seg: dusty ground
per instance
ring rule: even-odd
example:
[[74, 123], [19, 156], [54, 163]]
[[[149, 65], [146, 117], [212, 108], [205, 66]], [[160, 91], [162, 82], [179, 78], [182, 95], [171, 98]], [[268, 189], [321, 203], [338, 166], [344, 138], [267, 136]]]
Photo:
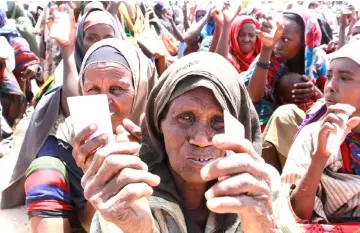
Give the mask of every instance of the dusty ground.
[[[12, 149], [11, 153], [0, 159], [0, 192], [8, 182], [11, 176], [13, 169], [18, 158], [19, 151], [27, 128], [29, 124], [31, 117], [31, 109], [24, 118], [18, 125], [14, 133], [15, 137], [15, 145]], [[20, 206], [14, 209], [4, 210], [0, 210], [0, 232], [9, 233], [26, 233], [31, 232], [28, 223], [28, 219], [26, 214], [26, 210], [24, 206]], [[35, 94], [37, 90], [33, 90]]]

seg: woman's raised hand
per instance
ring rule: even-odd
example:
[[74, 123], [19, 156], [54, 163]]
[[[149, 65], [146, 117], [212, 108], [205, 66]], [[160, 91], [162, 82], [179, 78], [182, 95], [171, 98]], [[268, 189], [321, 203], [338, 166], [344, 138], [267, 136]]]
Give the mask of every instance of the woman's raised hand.
[[150, 208], [146, 198], [152, 195], [153, 191], [152, 187], [157, 186], [160, 182], [160, 178], [148, 172], [148, 166], [136, 156], [140, 148], [139, 144], [135, 142], [130, 142], [127, 131], [119, 128], [117, 131], [118, 135], [115, 141], [108, 143], [108, 137], [104, 134], [89, 141], [85, 142], [96, 130], [96, 126], [85, 129], [75, 137], [73, 145], [73, 154], [79, 167], [83, 168], [85, 173], [82, 179], [81, 183], [84, 190], [84, 196], [100, 214], [104, 219], [114, 224], [121, 229], [123, 233], [138, 232], [153, 232], [154, 224]]
[[268, 17], [267, 19], [263, 21], [260, 30], [256, 30], [258, 38], [262, 41], [264, 47], [270, 48], [274, 47], [276, 43], [281, 37], [283, 33], [284, 29], [284, 26], [279, 22], [277, 20], [275, 25], [271, 23], [272, 18]]
[[115, 143], [111, 140], [107, 134], [100, 135], [90, 140], [89, 141], [90, 136], [94, 134], [97, 130], [97, 125], [92, 125], [86, 128], [76, 135], [72, 141], [73, 151], [72, 153], [76, 161], [78, 167], [79, 167], [85, 172], [87, 171], [93, 159], [99, 152], [102, 147], [108, 143], [114, 144], [113, 150], [108, 153], [127, 153], [136, 154], [140, 147], [139, 142], [141, 142], [141, 128], [128, 119], [124, 119], [123, 125], [118, 126], [116, 130]]
[[239, 14], [242, 8], [240, 2], [235, 4], [238, 4], [235, 6], [231, 6], [229, 2], [227, 1], [226, 1], [222, 10], [222, 12], [224, 20], [224, 24], [230, 26], [232, 26], [231, 25], [235, 19]]
[[[210, 211], [217, 213], [237, 213], [241, 219], [244, 232], [274, 232], [274, 229], [277, 229], [277, 225], [274, 221], [272, 208], [271, 195], [271, 180], [269, 172], [264, 161], [255, 151], [251, 142], [245, 139], [241, 140], [223, 134], [214, 136], [213, 140], [214, 146], [222, 150], [231, 151], [236, 154], [218, 159], [204, 167], [201, 172], [202, 177], [205, 181], [218, 180], [205, 194], [207, 201], [207, 206]], [[265, 228], [269, 231], [264, 231]]]
[[[50, 15], [47, 23], [53, 28], [54, 27], [58, 29], [65, 28], [67, 28], [71, 29], [67, 32], [57, 31], [54, 35], [51, 31], [50, 33], [55, 40], [56, 42], [62, 50], [62, 51], [67, 52], [65, 51], [70, 50], [72, 51], [75, 47], [77, 29], [77, 25], [74, 14], [73, 9], [69, 9], [68, 5], [64, 4], [59, 7], [56, 5], [51, 6]], [[67, 14], [69, 18], [69, 20], [64, 20], [64, 15], [61, 15], [63, 14]], [[68, 37], [66, 36], [62, 36], [62, 33], [69, 33]], [[71, 25], [64, 25], [62, 24], [67, 24], [68, 23]], [[62, 12], [59, 14], [55, 12]]]
[[[356, 110], [355, 108], [347, 104], [336, 104], [329, 107], [326, 115], [322, 122], [318, 137], [318, 143], [317, 148], [315, 153], [326, 157], [329, 157], [331, 153], [328, 151], [327, 147], [329, 139], [329, 134], [334, 134], [337, 141], [341, 143], [345, 140], [346, 136], [350, 133], [352, 129], [358, 126], [360, 122], [360, 117], [350, 117]], [[339, 134], [336, 132], [340, 130], [342, 132]]]

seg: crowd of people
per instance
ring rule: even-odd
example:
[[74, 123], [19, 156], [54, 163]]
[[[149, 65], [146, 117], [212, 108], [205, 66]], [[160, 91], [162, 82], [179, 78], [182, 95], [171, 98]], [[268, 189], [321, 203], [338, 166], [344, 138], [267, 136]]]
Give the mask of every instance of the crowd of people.
[[[241, 1], [184, 2], [158, 0], [153, 2], [121, 1], [50, 1], [45, 5], [7, 0], [0, 5], [0, 157], [11, 156], [15, 128], [25, 115], [32, 114], [10, 182], [1, 194], [1, 210], [26, 204], [30, 228], [33, 233], [107, 232], [190, 233], [342, 232], [351, 233], [360, 231], [360, 163], [360, 53], [360, 19], [358, 6], [342, 1], [297, 1], [287, 4], [245, 4]], [[92, 123], [78, 132], [67, 101], [69, 97], [97, 95], [107, 95], [113, 135], [104, 134], [98, 135], [99, 125]]]

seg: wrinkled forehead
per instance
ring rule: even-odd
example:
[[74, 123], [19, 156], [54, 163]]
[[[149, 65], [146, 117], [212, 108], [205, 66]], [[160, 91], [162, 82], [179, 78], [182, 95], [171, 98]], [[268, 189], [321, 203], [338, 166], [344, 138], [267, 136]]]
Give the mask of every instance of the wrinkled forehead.
[[201, 89], [206, 89], [211, 91], [215, 97], [215, 98], [220, 106], [223, 110], [228, 110], [227, 103], [226, 99], [225, 99], [224, 95], [217, 86], [217, 84], [203, 76], [195, 75], [190, 75], [178, 83], [175, 88], [168, 102], [170, 102], [176, 98], [189, 92], [192, 91], [192, 92]]

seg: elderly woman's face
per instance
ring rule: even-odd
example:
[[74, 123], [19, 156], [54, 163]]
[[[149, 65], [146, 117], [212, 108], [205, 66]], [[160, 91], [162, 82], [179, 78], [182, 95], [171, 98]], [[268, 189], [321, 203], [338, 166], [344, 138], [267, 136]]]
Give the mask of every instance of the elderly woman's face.
[[238, 37], [237, 39], [242, 53], [247, 54], [252, 50], [255, 45], [257, 37], [256, 34], [256, 25], [253, 23], [245, 23], [242, 27], [238, 35]]
[[84, 40], [83, 44], [85, 52], [86, 53], [91, 46], [97, 42], [106, 39], [111, 38], [115, 38], [115, 34], [114, 30], [110, 25], [104, 24], [98, 24], [88, 28], [84, 33]]
[[132, 73], [126, 68], [122, 66], [118, 65], [110, 65], [106, 63], [96, 63], [86, 68], [84, 74], [84, 95], [106, 94], [108, 98], [108, 101], [111, 114], [111, 118], [114, 132], [115, 132], [116, 127], [123, 124], [123, 120], [130, 117], [134, 96], [134, 89], [132, 77]]
[[218, 149], [213, 146], [212, 139], [214, 135], [224, 133], [224, 124], [223, 111], [216, 99], [212, 91], [203, 87], [193, 89], [178, 97], [169, 103], [166, 114], [161, 121], [160, 127], [164, 137], [165, 148], [169, 159], [170, 167], [174, 174], [187, 182], [196, 183], [204, 183], [200, 175], [200, 170], [208, 163], [216, 159], [225, 155], [225, 152]]

